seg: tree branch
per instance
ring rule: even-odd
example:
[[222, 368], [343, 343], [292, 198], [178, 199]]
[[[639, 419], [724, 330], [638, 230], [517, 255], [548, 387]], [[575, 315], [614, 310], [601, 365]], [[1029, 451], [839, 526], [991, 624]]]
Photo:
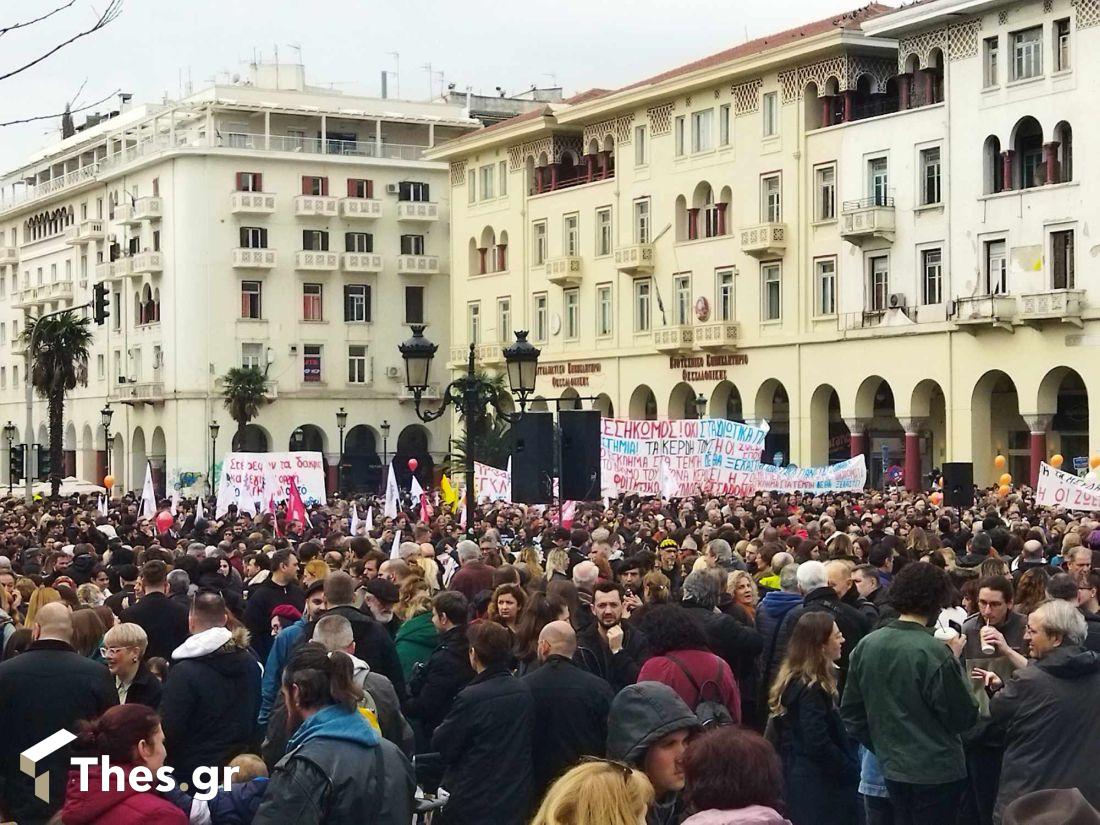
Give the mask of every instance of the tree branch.
[[45, 14], [36, 18], [4, 27], [0, 28], [0, 37], [11, 31], [30, 26], [43, 21], [65, 9], [71, 7], [75, 2], [75, 0], [68, 0], [68, 2], [64, 3]]
[[[0, 122], [0, 127], [4, 127], [37, 121], [57, 118], [62, 117], [65, 113], [59, 113], [36, 116], [4, 122]], [[78, 113], [99, 105], [105, 102], [118, 94], [120, 90], [115, 91], [98, 100], [81, 107], [69, 110], [70, 114]]]
[[16, 69], [0, 75], [0, 81], [5, 80], [26, 70], [45, 60], [67, 46], [105, 27], [115, 20], [122, 11], [122, 0], [109, 0], [108, 5], [93, 25], [88, 29], [81, 31], [64, 41], [60, 43], [41, 55]]

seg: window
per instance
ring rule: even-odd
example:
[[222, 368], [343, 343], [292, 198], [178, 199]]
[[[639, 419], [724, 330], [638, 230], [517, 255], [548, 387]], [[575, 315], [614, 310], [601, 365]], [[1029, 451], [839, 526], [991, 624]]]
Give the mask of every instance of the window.
[[314, 283], [303, 284], [303, 321], [323, 321], [322, 285]]
[[719, 145], [724, 146], [730, 145], [731, 108], [730, 104], [723, 104], [719, 109]]
[[261, 302], [262, 288], [262, 283], [259, 281], [242, 281], [241, 288], [241, 318], [246, 319], [258, 319], [262, 318], [262, 306]]
[[355, 253], [369, 253], [373, 252], [373, 237], [371, 233], [357, 232], [349, 232], [345, 234], [345, 251]]
[[373, 181], [366, 179], [347, 179], [347, 197], [352, 198], [366, 199], [373, 198]]
[[781, 196], [781, 178], [779, 174], [764, 176], [761, 180], [761, 219], [765, 222], [777, 223], [782, 221]]
[[815, 263], [816, 315], [820, 317], [836, 315], [836, 260], [832, 258], [818, 259]]
[[596, 256], [606, 256], [611, 254], [612, 250], [612, 236], [611, 209], [609, 207], [596, 210]]
[[499, 175], [499, 194], [502, 198], [507, 195], [507, 178], [508, 172], [507, 165], [507, 161], [500, 161], [498, 165]]
[[921, 251], [922, 303], [926, 305], [943, 303], [942, 264], [942, 249], [936, 248]]
[[778, 97], [776, 92], [769, 92], [763, 95], [763, 131], [764, 137], [769, 137], [777, 135], [779, 126], [778, 119]]
[[1002, 240], [986, 241], [985, 246], [985, 294], [990, 295], [1007, 294], [1007, 272], [1006, 241]]
[[692, 114], [692, 129], [691, 136], [692, 152], [695, 153], [708, 151], [713, 148], [713, 119], [714, 113], [713, 109], [707, 109]]
[[597, 311], [597, 324], [596, 331], [597, 337], [608, 337], [612, 334], [613, 324], [612, 286], [608, 284], [597, 285], [596, 295]]
[[344, 289], [344, 321], [350, 323], [367, 323], [371, 321], [371, 297], [370, 286], [366, 284], [345, 284]]
[[732, 269], [721, 269], [716, 272], [717, 320], [726, 322], [734, 320], [734, 273]]
[[472, 204], [476, 203], [477, 195], [476, 176], [471, 172], [467, 177], [468, 204]]
[[638, 244], [645, 244], [649, 243], [650, 233], [650, 204], [648, 199], [634, 200], [634, 242]]
[[367, 369], [367, 357], [366, 352], [368, 348], [364, 345], [349, 345], [348, 350], [348, 384], [364, 384], [368, 383]]
[[[6, 276], [0, 275], [0, 298], [5, 297], [6, 293], [6, 286], [7, 280]], [[0, 341], [6, 336], [0, 335]]]
[[1012, 33], [1010, 37], [1012, 45], [1012, 80], [1016, 81], [1036, 77], [1042, 74], [1042, 26], [1038, 26]]
[[868, 301], [867, 310], [875, 312], [884, 311], [888, 308], [889, 285], [889, 260], [887, 256], [875, 256], [868, 259]]
[[481, 306], [479, 301], [473, 301], [468, 303], [467, 308], [467, 343], [477, 345], [481, 343], [481, 321], [480, 310]]
[[401, 254], [406, 255], [425, 255], [425, 240], [423, 235], [400, 235], [400, 246]]
[[497, 299], [497, 337], [499, 342], [503, 344], [511, 343], [513, 339], [511, 312], [511, 302], [510, 297], [506, 297]]
[[647, 131], [645, 124], [634, 127], [634, 158], [635, 166], [643, 166], [648, 162]]
[[301, 181], [302, 195], [311, 196], [325, 196], [329, 194], [328, 183], [328, 178], [319, 176], [302, 176]]
[[1054, 71], [1059, 72], [1070, 70], [1070, 19], [1060, 19], [1053, 22], [1053, 33]]
[[868, 160], [868, 194], [874, 206], [883, 206], [887, 204], [888, 186], [888, 162], [886, 157], [879, 157]]
[[921, 183], [921, 204], [926, 205], [939, 204], [941, 200], [941, 149], [936, 147], [921, 150], [920, 155]]
[[675, 153], [677, 157], [682, 156], [685, 151], [685, 116], [677, 116], [674, 120]]
[[639, 333], [649, 332], [651, 328], [651, 295], [652, 285], [650, 279], [642, 279], [634, 281], [634, 332]]
[[479, 182], [482, 200], [492, 199], [494, 196], [494, 177], [495, 167], [491, 164], [480, 167], [479, 172]]
[[690, 324], [692, 304], [691, 293], [691, 275], [687, 274], [674, 277], [673, 286], [676, 316], [675, 321], [676, 325], [684, 326]]
[[1052, 289], [1073, 289], [1075, 285], [1074, 237], [1073, 230], [1051, 232]]
[[241, 344], [241, 366], [245, 369], [251, 369], [262, 370], [264, 367], [264, 343], [247, 342]]
[[322, 379], [322, 345], [310, 345], [308, 344], [303, 346], [303, 381], [309, 383], [320, 383]]
[[[255, 172], [236, 172], [236, 190], [243, 192], [262, 192], [262, 174]], [[101, 212], [98, 217], [102, 217]]]
[[[12, 365], [12, 383], [13, 387], [19, 387], [19, 367], [16, 365]], [[116, 357], [116, 368], [120, 363], [120, 353], [116, 351], [115, 355]], [[120, 371], [116, 369], [116, 373], [120, 375]]]
[[544, 264], [547, 256], [547, 225], [545, 221], [539, 221], [532, 224], [532, 246], [533, 264], [537, 266]]
[[704, 228], [704, 237], [709, 238], [717, 237], [725, 234], [724, 212], [728, 204], [718, 204], [711, 202], [711, 196], [708, 194], [708, 202], [702, 209], [702, 213]]
[[836, 219], [836, 166], [831, 165], [819, 167], [815, 170], [816, 192], [816, 221], [830, 221]]
[[[7, 389], [7, 367], [0, 367], [0, 389]], [[101, 358], [103, 356], [98, 356]]]
[[999, 72], [998, 68], [999, 58], [999, 36], [984, 38], [983, 45], [984, 75], [984, 86], [988, 88], [997, 86], [999, 82]]
[[322, 230], [316, 230], [308, 229], [303, 231], [302, 235], [303, 239], [303, 250], [312, 251], [328, 251], [329, 247], [329, 232]]
[[563, 254], [567, 256], [575, 256], [579, 254], [579, 216], [575, 214], [563, 216]]
[[102, 353], [97, 355], [96, 362], [96, 372], [98, 380], [104, 380], [106, 377], [106, 361], [105, 357]]
[[579, 336], [579, 288], [572, 288], [563, 291], [564, 311], [565, 320], [564, 331], [566, 340], [576, 340]]
[[421, 324], [425, 323], [424, 299], [424, 287], [420, 286], [405, 286], [405, 324]]
[[263, 227], [240, 227], [239, 233], [240, 237], [240, 247], [248, 249], [260, 249], [267, 248], [267, 229]]
[[533, 331], [534, 337], [537, 342], [546, 342], [548, 335], [547, 310], [548, 305], [546, 293], [537, 293], [532, 298], [532, 309]]
[[[399, 200], [403, 201], [426, 202], [430, 201], [430, 189], [428, 183], [413, 181], [401, 181], [398, 186], [399, 196]], [[482, 198], [487, 197], [482, 192]]]
[[767, 321], [778, 321], [781, 317], [781, 266], [779, 262], [770, 262], [761, 264], [762, 298], [762, 320]]

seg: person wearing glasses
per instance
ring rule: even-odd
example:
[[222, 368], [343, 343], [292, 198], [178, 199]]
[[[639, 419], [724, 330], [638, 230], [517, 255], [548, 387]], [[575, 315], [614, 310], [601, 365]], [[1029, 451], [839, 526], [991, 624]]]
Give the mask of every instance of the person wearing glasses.
[[143, 704], [155, 710], [159, 707], [161, 695], [161, 682], [144, 666], [143, 659], [148, 642], [147, 635], [140, 625], [133, 623], [121, 623], [108, 630], [104, 637], [101, 653], [115, 682], [119, 704]]

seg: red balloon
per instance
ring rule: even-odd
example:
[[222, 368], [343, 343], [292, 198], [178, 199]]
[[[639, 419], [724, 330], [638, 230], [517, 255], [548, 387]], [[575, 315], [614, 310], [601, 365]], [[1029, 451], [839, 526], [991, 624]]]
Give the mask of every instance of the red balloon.
[[407, 463], [408, 468], [411, 472], [415, 472], [418, 467], [418, 460], [415, 458], [410, 458]]

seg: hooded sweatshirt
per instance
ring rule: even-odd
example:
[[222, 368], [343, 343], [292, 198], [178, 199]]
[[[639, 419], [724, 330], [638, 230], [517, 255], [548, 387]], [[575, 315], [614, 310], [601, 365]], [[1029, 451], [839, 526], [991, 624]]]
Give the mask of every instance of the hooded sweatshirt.
[[100, 766], [96, 764], [87, 768], [88, 790], [83, 792], [79, 790], [80, 771], [70, 771], [61, 821], [67, 825], [144, 825], [148, 823], [162, 823], [166, 825], [187, 825], [188, 817], [179, 808], [152, 791], [137, 792], [126, 781], [120, 791], [112, 779], [108, 784], [110, 790], [104, 792]]
[[791, 825], [790, 821], [769, 807], [753, 805], [748, 807], [732, 810], [708, 810], [697, 813], [684, 821], [682, 825]]
[[349, 710], [341, 705], [328, 705], [304, 721], [297, 729], [288, 742], [288, 752], [292, 751], [314, 738], [322, 738], [356, 743], [366, 747], [373, 747], [380, 744], [380, 735], [363, 717], [357, 710]]

